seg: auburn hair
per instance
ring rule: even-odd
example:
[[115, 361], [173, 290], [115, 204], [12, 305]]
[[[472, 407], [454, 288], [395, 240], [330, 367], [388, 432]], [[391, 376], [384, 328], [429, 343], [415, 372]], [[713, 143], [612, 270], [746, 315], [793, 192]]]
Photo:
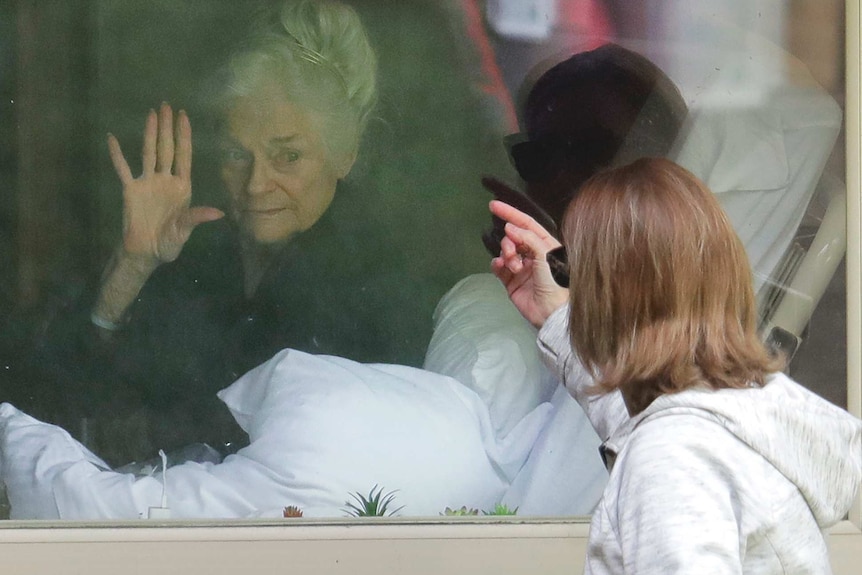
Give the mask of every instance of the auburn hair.
[[574, 350], [597, 381], [594, 392], [601, 393], [622, 389], [631, 414], [639, 413], [658, 396], [704, 385], [714, 389], [763, 385], [767, 374], [780, 368], [782, 362], [767, 351], [756, 332], [756, 307], [749, 264], [743, 245], [710, 190], [691, 173], [667, 159], [643, 158], [623, 167], [602, 171], [587, 180], [568, 208], [563, 223], [563, 236], [570, 261], [570, 338]]

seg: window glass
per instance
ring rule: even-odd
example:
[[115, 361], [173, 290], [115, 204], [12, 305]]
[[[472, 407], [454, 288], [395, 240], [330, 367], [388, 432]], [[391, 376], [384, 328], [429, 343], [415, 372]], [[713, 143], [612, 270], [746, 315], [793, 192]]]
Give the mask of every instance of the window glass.
[[845, 244], [843, 13], [842, 2], [721, 1], [503, 0], [284, 2], [70, 0], [62, 3], [8, 3], [0, 7], [0, 268], [0, 437], [0, 516], [22, 519], [129, 519], [166, 514], [187, 518], [483, 515], [587, 516], [602, 494], [606, 473], [598, 452], [600, 440], [579, 408], [541, 362], [532, 329], [508, 303], [505, 290], [487, 270], [497, 244], [487, 203], [495, 196], [523, 202], [552, 227], [582, 179], [598, 169], [646, 155], [668, 155], [695, 173], [716, 193], [749, 252], [764, 339], [789, 356], [789, 374], [838, 405], [846, 405], [844, 254]]

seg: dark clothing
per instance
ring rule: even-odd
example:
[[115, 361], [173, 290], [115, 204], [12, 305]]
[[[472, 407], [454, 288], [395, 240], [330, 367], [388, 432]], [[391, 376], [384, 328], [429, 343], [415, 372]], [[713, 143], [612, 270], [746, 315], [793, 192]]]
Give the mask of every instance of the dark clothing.
[[215, 393], [286, 346], [313, 353], [337, 355], [364, 362], [381, 362], [421, 365], [430, 332], [431, 310], [441, 294], [422, 292], [421, 282], [407, 281], [385, 258], [387, 231], [369, 220], [355, 191], [340, 186], [332, 206], [315, 226], [290, 241], [267, 272], [253, 297], [245, 298], [237, 234], [226, 220], [199, 227], [177, 261], [159, 267], [128, 312], [128, 323], [106, 342], [88, 319], [96, 289], [46, 322], [10, 361], [14, 388], [4, 395], [18, 407], [62, 426], [92, 445], [114, 465], [150, 456], [158, 449], [173, 450], [192, 442], [205, 442], [222, 451], [231, 451], [245, 443], [245, 437]]

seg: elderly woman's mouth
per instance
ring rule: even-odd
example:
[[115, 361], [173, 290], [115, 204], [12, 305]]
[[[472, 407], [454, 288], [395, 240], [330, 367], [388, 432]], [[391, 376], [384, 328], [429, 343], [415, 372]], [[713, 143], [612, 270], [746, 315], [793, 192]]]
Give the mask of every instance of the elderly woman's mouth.
[[278, 214], [286, 210], [286, 207], [277, 207], [275, 208], [248, 208], [242, 211], [246, 214], [257, 217], [273, 216]]

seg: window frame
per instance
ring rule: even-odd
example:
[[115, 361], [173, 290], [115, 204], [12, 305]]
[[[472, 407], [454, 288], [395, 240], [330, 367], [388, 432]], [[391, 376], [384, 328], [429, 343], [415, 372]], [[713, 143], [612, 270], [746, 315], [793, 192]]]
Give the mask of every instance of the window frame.
[[[1, 522], [0, 531], [0, 565], [7, 569], [21, 566], [21, 572], [76, 572], [86, 563], [89, 574], [114, 573], [118, 568], [168, 573], [205, 569], [211, 573], [233, 573], [253, 564], [256, 574], [282, 573], [293, 566], [305, 573], [375, 573], [394, 571], [402, 573], [505, 573], [537, 571], [547, 574], [567, 573], [583, 564], [589, 527], [587, 518], [555, 519], [481, 518], [457, 520], [442, 518], [425, 520], [303, 521], [288, 525], [284, 521], [176, 523], [135, 522], [99, 523]], [[846, 270], [847, 276], [848, 412], [862, 417], [862, 113], [860, 109], [860, 66], [862, 62], [859, 2], [846, 0], [846, 67], [847, 239]], [[847, 518], [830, 530], [829, 543], [833, 569], [838, 575], [858, 572], [858, 558], [862, 553], [862, 497], [858, 496]]]

